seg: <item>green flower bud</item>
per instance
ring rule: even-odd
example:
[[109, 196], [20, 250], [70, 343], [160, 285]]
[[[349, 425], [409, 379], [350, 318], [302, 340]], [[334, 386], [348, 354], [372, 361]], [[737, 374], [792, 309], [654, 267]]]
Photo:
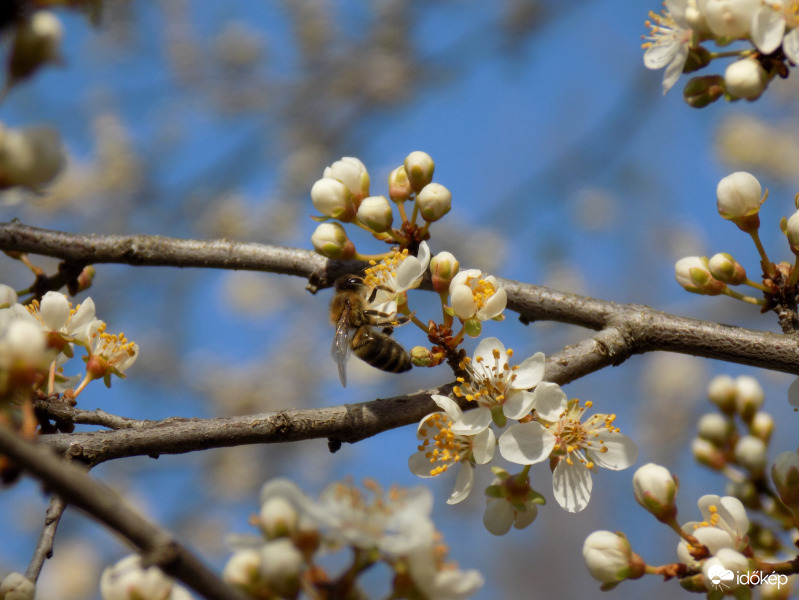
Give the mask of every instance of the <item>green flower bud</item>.
[[352, 259], [356, 252], [354, 244], [349, 240], [343, 227], [337, 223], [322, 223], [316, 229], [311, 238], [312, 243], [316, 252], [328, 258], [345, 260]]
[[428, 222], [434, 222], [440, 219], [450, 211], [452, 194], [445, 186], [435, 183], [429, 183], [419, 192], [416, 201], [423, 219]]
[[394, 169], [390, 174], [388, 178], [389, 194], [390, 198], [395, 202], [399, 203], [407, 200], [413, 191], [404, 166], [401, 166]]
[[695, 77], [689, 80], [684, 89], [683, 94], [685, 102], [690, 106], [696, 108], [702, 108], [716, 101], [724, 95], [724, 81], [722, 77], [717, 75], [711, 75], [711, 76]]
[[703, 257], [686, 257], [679, 260], [675, 265], [675, 276], [678, 283], [686, 290], [693, 293], [708, 295], [717, 295], [722, 293], [726, 288], [726, 284], [714, 278], [708, 267], [708, 260]]
[[728, 253], [718, 253], [709, 259], [708, 267], [714, 278], [727, 284], [732, 285], [739, 285], [745, 281], [747, 277], [745, 269]]
[[393, 215], [392, 208], [388, 200], [383, 196], [372, 196], [364, 199], [358, 209], [357, 216], [360, 222], [368, 226], [370, 230], [376, 233], [381, 233], [390, 229], [393, 222]]
[[445, 251], [433, 257], [430, 262], [430, 269], [432, 277], [432, 284], [435, 291], [439, 293], [443, 293], [448, 292], [452, 280], [459, 270], [459, 263], [452, 253]]

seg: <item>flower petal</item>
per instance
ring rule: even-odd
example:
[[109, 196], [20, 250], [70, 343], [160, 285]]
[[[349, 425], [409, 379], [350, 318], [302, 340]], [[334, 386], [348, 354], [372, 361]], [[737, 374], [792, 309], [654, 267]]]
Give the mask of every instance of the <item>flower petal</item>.
[[475, 435], [488, 428], [492, 420], [491, 412], [488, 408], [480, 406], [476, 409], [465, 412], [461, 418], [453, 423], [450, 428], [453, 433], [461, 435]]
[[432, 469], [430, 459], [426, 456], [426, 452], [422, 451], [418, 451], [409, 457], [409, 461], [408, 462], [410, 471], [417, 476], [424, 478], [428, 478], [432, 477], [431, 472]]
[[431, 395], [431, 399], [436, 403], [438, 407], [442, 409], [453, 422], [457, 421], [463, 416], [463, 412], [456, 402], [451, 398], [439, 395]]
[[512, 388], [529, 390], [538, 385], [543, 379], [545, 368], [545, 356], [543, 352], [539, 352], [525, 360], [519, 365], [517, 370], [514, 372], [515, 378], [512, 383]]
[[[612, 470], [622, 470], [628, 468], [637, 461], [639, 451], [634, 441], [627, 436], [621, 433], [613, 431], [609, 431], [603, 428], [598, 433], [596, 440], [599, 442], [600, 446], [593, 445], [588, 451], [591, 458], [598, 466]], [[598, 451], [601, 447], [602, 451]]]
[[553, 491], [555, 498], [562, 508], [569, 512], [580, 512], [588, 505], [592, 488], [592, 481], [590, 472], [582, 461], [574, 461], [570, 466], [564, 458], [558, 464], [553, 473]]
[[[490, 377], [492, 372], [488, 367], [492, 367], [495, 365], [500, 368], [500, 374], [508, 362], [507, 352], [503, 343], [496, 337], [482, 339], [474, 351], [472, 365], [476, 372], [485, 377]], [[494, 352], [498, 352], [498, 359], [494, 359]]]
[[506, 417], [510, 419], [520, 419], [531, 412], [534, 401], [534, 397], [532, 393], [527, 391], [511, 391], [503, 405], [503, 411]]
[[472, 452], [474, 460], [476, 464], [485, 464], [491, 461], [494, 455], [496, 447], [496, 438], [493, 430], [489, 427], [472, 438]]
[[555, 436], [538, 422], [532, 421], [526, 423], [512, 425], [503, 433], [499, 440], [499, 450], [505, 460], [519, 464], [535, 464], [548, 458], [556, 442]]
[[465, 285], [455, 285], [450, 287], [451, 307], [457, 316], [462, 319], [466, 319], [472, 317], [477, 309], [477, 305], [470, 287]]
[[786, 56], [794, 63], [799, 63], [799, 28], [795, 28], [785, 35], [782, 41], [782, 49]]
[[482, 321], [490, 320], [499, 315], [503, 312], [507, 304], [507, 294], [503, 287], [499, 287], [493, 295], [487, 299], [483, 307], [478, 311], [476, 316]]
[[754, 15], [750, 35], [752, 41], [759, 51], [765, 54], [769, 54], [778, 48], [782, 42], [785, 31], [785, 21], [783, 15], [769, 6], [762, 6]]
[[52, 331], [59, 331], [66, 323], [69, 316], [70, 309], [70, 305], [65, 295], [57, 292], [48, 291], [41, 300], [39, 314], [46, 329]]
[[541, 419], [553, 422], [558, 420], [560, 416], [566, 409], [568, 401], [567, 397], [559, 385], [549, 382], [542, 382], [536, 386], [533, 393], [534, 399], [533, 406]]
[[519, 529], [524, 529], [534, 521], [538, 514], [538, 508], [536, 504], [529, 502], [524, 505], [524, 510], [516, 510], [516, 519], [514, 523], [514, 528]]
[[457, 475], [455, 484], [452, 492], [446, 504], [456, 504], [466, 499], [473, 487], [474, 483], [473, 467], [468, 463], [462, 463]]
[[510, 529], [514, 522], [515, 517], [513, 508], [507, 500], [503, 498], [489, 498], [487, 502], [487, 506], [483, 516], [483, 523], [487, 530], [492, 534], [498, 536], [505, 535]]

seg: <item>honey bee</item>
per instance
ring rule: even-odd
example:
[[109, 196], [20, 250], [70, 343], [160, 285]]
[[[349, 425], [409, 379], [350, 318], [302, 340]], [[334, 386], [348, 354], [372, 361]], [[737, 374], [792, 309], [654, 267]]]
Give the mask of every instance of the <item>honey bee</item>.
[[[367, 297], [368, 287], [362, 278], [356, 275], [344, 275], [335, 282], [335, 292], [330, 307], [330, 320], [336, 327], [331, 353], [338, 366], [339, 375], [343, 386], [346, 387], [346, 364], [350, 348], [355, 355], [368, 364], [383, 371], [397, 373], [404, 372], [412, 368], [410, 356], [403, 346], [389, 336], [394, 326], [403, 324], [411, 319], [406, 316], [398, 317], [367, 308], [375, 299], [380, 288], [373, 288]], [[377, 331], [372, 327], [383, 327], [383, 331]]]

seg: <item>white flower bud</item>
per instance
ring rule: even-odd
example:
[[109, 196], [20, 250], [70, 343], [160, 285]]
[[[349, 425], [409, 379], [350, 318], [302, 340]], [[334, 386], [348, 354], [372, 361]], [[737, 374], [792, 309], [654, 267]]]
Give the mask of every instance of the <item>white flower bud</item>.
[[630, 545], [624, 535], [607, 531], [595, 531], [586, 538], [583, 547], [583, 556], [591, 576], [604, 584], [614, 584], [627, 579], [634, 579], [643, 575], [645, 571], [645, 564], [638, 555], [632, 552]]
[[323, 176], [326, 178], [332, 178], [337, 180], [344, 184], [349, 190], [357, 207], [363, 199], [369, 196], [370, 178], [367, 170], [363, 163], [358, 159], [353, 157], [344, 157], [340, 160], [335, 162], [324, 170]]
[[698, 436], [718, 446], [723, 446], [734, 431], [734, 427], [730, 421], [720, 414], [716, 413], [709, 413], [704, 415], [699, 419], [698, 426]]
[[293, 504], [285, 497], [276, 495], [269, 498], [262, 504], [259, 516], [259, 523], [264, 533], [268, 539], [274, 539], [280, 537], [287, 537], [296, 531], [299, 515]]
[[748, 36], [754, 14], [761, 6], [760, 0], [698, 0], [699, 11], [703, 14], [708, 27], [715, 36], [731, 40]]
[[58, 132], [52, 128], [40, 126], [21, 129], [4, 129], [0, 125], [0, 189], [16, 186], [23, 186], [35, 191], [53, 180], [62, 169], [65, 163], [65, 157]]
[[724, 218], [732, 221], [745, 231], [755, 231], [759, 226], [759, 218], [758, 213], [767, 196], [762, 193], [761, 183], [748, 172], [738, 171], [721, 179], [717, 187], [717, 208], [720, 215]]
[[765, 412], [757, 412], [754, 416], [750, 424], [750, 433], [768, 443], [773, 432], [774, 428], [774, 421], [770, 414]]
[[779, 496], [785, 506], [795, 513], [799, 508], [799, 453], [787, 451], [780, 454], [775, 461], [771, 470], [772, 481]]
[[452, 280], [459, 270], [459, 263], [452, 253], [444, 251], [433, 257], [430, 262], [430, 269], [432, 277], [432, 283], [434, 290], [438, 293], [443, 293], [448, 291]]
[[735, 381], [733, 378], [727, 375], [720, 375], [712, 379], [708, 386], [708, 397], [710, 401], [726, 414], [730, 415], [734, 413], [736, 403], [737, 389]]
[[16, 572], [11, 572], [6, 575], [0, 583], [0, 600], [34, 600], [35, 594], [35, 586], [33, 582], [20, 573]]
[[413, 190], [418, 193], [428, 184], [432, 181], [435, 167], [434, 161], [427, 153], [420, 151], [413, 151], [405, 159], [404, 166], [408, 179]]
[[169, 598], [173, 587], [173, 582], [157, 567], [151, 566], [146, 569], [142, 568], [140, 555], [130, 555], [103, 571], [100, 582], [100, 590], [103, 600], [165, 599]]
[[304, 563], [303, 556], [290, 540], [286, 538], [282, 538], [266, 543], [261, 550], [261, 557], [260, 574], [270, 587], [282, 597], [294, 597], [300, 585], [300, 577]]
[[373, 232], [380, 233], [387, 231], [391, 226], [393, 222], [393, 215], [392, 208], [387, 198], [381, 195], [368, 197], [364, 199], [358, 209], [357, 216], [360, 222], [368, 226]]
[[404, 166], [401, 166], [394, 169], [388, 176], [389, 195], [392, 200], [397, 203], [406, 201], [413, 191]]
[[751, 435], [745, 435], [740, 438], [735, 446], [734, 455], [737, 463], [743, 467], [754, 477], [760, 476], [765, 470], [767, 462], [766, 450], [766, 445], [764, 441]]
[[243, 549], [235, 552], [228, 561], [223, 570], [222, 577], [224, 581], [230, 585], [241, 587], [245, 589], [257, 582], [259, 576], [261, 560], [261, 554], [258, 550], [252, 549]]
[[736, 389], [736, 409], [744, 422], [749, 423], [759, 409], [762, 405], [764, 400], [764, 391], [756, 378], [749, 376], [740, 376], [735, 379]]
[[59, 50], [63, 35], [63, 28], [61, 22], [55, 14], [46, 10], [39, 10], [27, 21], [18, 26], [9, 60], [9, 74], [12, 81], [22, 80], [34, 73], [38, 68], [48, 63], [60, 61]]
[[725, 71], [724, 78], [726, 89], [734, 98], [742, 98], [750, 101], [757, 100], [767, 87], [769, 82], [769, 77], [767, 72], [758, 61], [752, 58], [743, 58], [730, 64]]
[[326, 177], [314, 183], [311, 192], [311, 196], [314, 206], [322, 215], [346, 222], [352, 221], [357, 211], [352, 195], [349, 189], [345, 184], [338, 180], [330, 177]]
[[722, 293], [726, 288], [726, 284], [715, 279], [712, 275], [707, 265], [707, 258], [693, 256], [691, 257], [685, 257], [677, 261], [675, 265], [675, 277], [679, 285], [689, 292], [706, 295], [717, 295]]
[[356, 252], [355, 246], [348, 238], [345, 230], [339, 223], [321, 223], [312, 234], [311, 241], [315, 251], [328, 258], [347, 260], [353, 258]]
[[718, 253], [710, 258], [708, 265], [710, 271], [714, 278], [727, 284], [732, 285], [738, 285], [744, 282], [747, 278], [745, 269], [728, 253]]
[[659, 521], [666, 522], [673, 520], [677, 512], [675, 501], [678, 485], [676, 478], [665, 467], [652, 463], [648, 463], [637, 470], [633, 477], [633, 485], [635, 498], [639, 504], [656, 517]]
[[796, 211], [787, 221], [785, 231], [791, 249], [795, 254], [799, 253], [799, 211]]
[[416, 200], [421, 215], [426, 222], [434, 222], [440, 219], [450, 211], [452, 195], [450, 191], [445, 187], [437, 183], [428, 183], [419, 193]]

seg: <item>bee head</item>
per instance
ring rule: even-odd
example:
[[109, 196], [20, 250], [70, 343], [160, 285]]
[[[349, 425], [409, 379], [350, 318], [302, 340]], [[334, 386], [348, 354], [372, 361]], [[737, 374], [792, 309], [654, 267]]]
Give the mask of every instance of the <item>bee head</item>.
[[336, 291], [351, 291], [360, 290], [364, 285], [364, 281], [360, 276], [354, 275], [344, 275], [336, 279], [335, 286]]

